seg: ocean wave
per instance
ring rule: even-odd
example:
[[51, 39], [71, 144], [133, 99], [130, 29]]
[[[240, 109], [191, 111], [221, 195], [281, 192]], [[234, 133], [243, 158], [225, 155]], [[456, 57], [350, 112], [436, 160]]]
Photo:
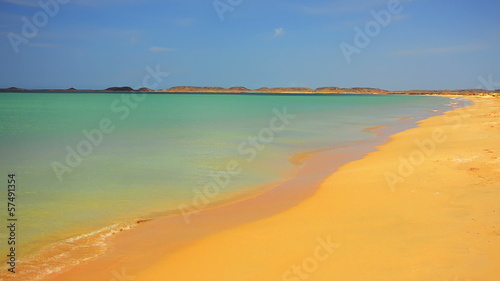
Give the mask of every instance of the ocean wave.
[[87, 260], [95, 258], [103, 254], [107, 251], [107, 239], [120, 232], [129, 230], [135, 227], [136, 222], [130, 223], [114, 224], [92, 232], [69, 238], [59, 242], [54, 243], [44, 247], [35, 253], [27, 257], [17, 261], [16, 270], [15, 274], [7, 271], [7, 266], [2, 267], [0, 273], [0, 280], [33, 281], [41, 280], [52, 274], [64, 271]]

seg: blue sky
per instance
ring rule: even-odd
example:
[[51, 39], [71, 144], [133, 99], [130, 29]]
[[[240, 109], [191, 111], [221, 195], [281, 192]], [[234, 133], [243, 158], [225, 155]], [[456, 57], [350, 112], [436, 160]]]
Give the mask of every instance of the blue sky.
[[[157, 87], [162, 89], [180, 85], [203, 86], [287, 87], [296, 86], [316, 88], [326, 86], [349, 87], [374, 87], [392, 90], [477, 88], [481, 77], [500, 81], [500, 2], [495, 0], [412, 0], [401, 1], [397, 9], [389, 9], [388, 5], [396, 0], [307, 1], [301, 0], [284, 1], [244, 0], [180, 0], [58, 0], [41, 0], [42, 3], [58, 3], [51, 16], [34, 0], [0, 0], [0, 87], [101, 89], [113, 86], [141, 87], [147, 66], [157, 67], [171, 75]], [[360, 30], [370, 39], [369, 44], [355, 44], [356, 30]], [[347, 60], [340, 46], [343, 42], [357, 49]], [[388, 22], [377, 21], [372, 12], [391, 15]], [[22, 17], [37, 28], [38, 32], [22, 32], [26, 24]], [[366, 34], [366, 27], [371, 27], [371, 36]], [[217, 13], [214, 3], [224, 11]]]

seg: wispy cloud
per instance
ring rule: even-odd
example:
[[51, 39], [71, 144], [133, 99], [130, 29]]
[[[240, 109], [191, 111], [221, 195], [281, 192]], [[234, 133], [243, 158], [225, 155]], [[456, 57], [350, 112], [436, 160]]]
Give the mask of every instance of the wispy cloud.
[[149, 51], [154, 52], [169, 52], [174, 51], [176, 50], [172, 48], [168, 48], [162, 47], [154, 46], [150, 48], [149, 47]]
[[47, 43], [34, 43], [32, 44], [27, 44], [32, 47], [51, 48], [54, 48], [61, 47], [60, 45]]
[[12, 27], [14, 25], [4, 24], [0, 24], [0, 30], [4, 30]]
[[[326, 29], [330, 31], [347, 30], [351, 30], [356, 27], [361, 27], [366, 25], [369, 21], [373, 20], [373, 17], [368, 17], [355, 21], [350, 21], [340, 22], [335, 25], [329, 27]], [[395, 22], [405, 20], [411, 17], [410, 16], [409, 14], [399, 14], [397, 15], [392, 15], [391, 22]]]
[[[369, 13], [370, 10], [382, 7], [387, 7], [389, 0], [353, 0], [349, 1], [337, 0], [331, 1], [325, 1], [321, 3], [312, 3], [296, 5], [296, 10], [302, 13], [310, 15], [331, 15], [351, 13], [356, 13], [360, 12]], [[399, 0], [403, 5], [407, 2], [412, 2], [418, 0]]]
[[274, 31], [273, 38], [275, 38], [283, 35], [284, 33], [284, 29], [280, 27], [281, 28], [276, 28]]
[[135, 29], [106, 28], [92, 28], [90, 29], [86, 29], [81, 31], [81, 35], [80, 37], [86, 40], [96, 40], [95, 37], [100, 37], [100, 38], [104, 37], [107, 39], [117, 40], [121, 40], [125, 43], [134, 45], [140, 43], [144, 32], [143, 30]]
[[309, 15], [331, 15], [336, 14], [357, 12], [364, 11], [364, 12], [368, 11], [374, 7], [387, 3], [387, 0], [363, 0], [345, 1], [341, 1], [337, 0], [317, 4], [313, 4], [297, 5], [298, 11]]
[[422, 48], [409, 50], [405, 50], [392, 53], [392, 55], [399, 56], [410, 56], [425, 55], [440, 54], [455, 53], [470, 52], [482, 50], [486, 48], [484, 45], [474, 44], [469, 44], [467, 45], [463, 45], [449, 46], [429, 48]]
[[392, 22], [394, 22], [408, 19], [409, 17], [410, 19], [410, 15], [408, 14], [404, 14], [404, 13], [402, 14], [392, 15]]
[[4, 21], [4, 26], [6, 25], [5, 23], [8, 22], [9, 22], [9, 25], [13, 25], [13, 23], [11, 22], [21, 20], [21, 15], [11, 12], [0, 11], [0, 17], [2, 20], [3, 23]]
[[92, 7], [102, 7], [108, 5], [117, 5], [133, 3], [141, 4], [147, 1], [141, 0], [71, 0], [70, 3], [73, 4], [81, 6]]
[[23, 0], [0, 0], [0, 3], [3, 3], [1, 2], [17, 5], [31, 7], [39, 7], [39, 6], [37, 1]]
[[179, 18], [181, 19], [176, 19], [175, 22], [176, 25], [186, 27], [193, 26], [196, 22], [197, 21], [193, 18]]

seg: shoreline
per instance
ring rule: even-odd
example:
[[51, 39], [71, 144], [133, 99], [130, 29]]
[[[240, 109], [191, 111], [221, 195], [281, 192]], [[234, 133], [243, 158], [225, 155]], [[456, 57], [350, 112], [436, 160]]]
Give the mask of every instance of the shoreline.
[[[235, 276], [249, 280], [330, 280], [334, 277], [340, 280], [437, 280], [493, 280], [499, 277], [496, 265], [500, 260], [499, 218], [500, 180], [498, 165], [500, 156], [497, 146], [500, 136], [500, 101], [496, 99], [475, 99], [472, 106], [451, 111], [420, 121], [418, 127], [392, 135], [390, 141], [377, 147], [377, 151], [368, 154], [360, 160], [349, 162], [322, 182], [318, 191], [299, 205], [277, 215], [224, 231], [203, 239], [171, 255], [165, 255], [138, 275], [135, 280], [199, 280], [199, 276], [204, 276], [204, 280], [232, 280]], [[432, 138], [441, 129], [447, 137], [412, 174], [407, 175], [396, 189], [390, 188], [384, 174], [389, 171], [397, 171], [398, 157], [415, 152], [415, 140]], [[317, 256], [318, 243], [327, 251], [327, 255]]]
[[[377, 136], [364, 142], [344, 147], [336, 147], [320, 151], [306, 152], [308, 159], [301, 159], [300, 167], [285, 179], [279, 182], [265, 184], [259, 187], [260, 193], [250, 196], [238, 196], [236, 200], [212, 206], [200, 211], [199, 215], [192, 215], [188, 225], [181, 214], [165, 217], [155, 218], [141, 225], [135, 225], [127, 231], [117, 233], [108, 244], [112, 250], [103, 255], [95, 257], [90, 263], [81, 265], [42, 280], [87, 280], [91, 277], [96, 278], [112, 278], [109, 268], [114, 267], [118, 264], [126, 264], [129, 271], [134, 273], [147, 266], [158, 257], [154, 255], [141, 255], [141, 252], [153, 252], [159, 248], [166, 252], [173, 252], [199, 240], [222, 231], [271, 216], [291, 208], [305, 199], [313, 195], [321, 181], [341, 166], [351, 161], [359, 159], [367, 153], [374, 150], [375, 145], [367, 142], [383, 143], [388, 140], [387, 136], [373, 132]], [[327, 160], [330, 166], [322, 173], [316, 173], [311, 179], [311, 171], [323, 165]], [[151, 244], [143, 239], [144, 237], [157, 242]], [[119, 250], [129, 248], [124, 252]], [[331, 159], [335, 159], [333, 164]]]
[[276, 88], [263, 87], [256, 89], [249, 89], [245, 87], [229, 87], [231, 88], [215, 87], [181, 86], [175, 86], [168, 89], [163, 89], [155, 90], [147, 88], [134, 89], [125, 85], [124, 87], [112, 87], [105, 89], [77, 89], [73, 88], [65, 89], [26, 89], [13, 87], [0, 89], [0, 93], [34, 93], [53, 92], [76, 93], [130, 93], [169, 94], [241, 94], [270, 95], [320, 95], [343, 94], [360, 94], [383, 95], [425, 95], [448, 96], [500, 96], [500, 89], [492, 90], [477, 89], [433, 90], [421, 90], [417, 89], [411, 90], [388, 90], [376, 88], [364, 87], [343, 88], [335, 87], [306, 88], [300, 87], [274, 87]]
[[[366, 128], [367, 132], [374, 134], [374, 136], [360, 143], [353, 143], [346, 147], [339, 147], [322, 151], [306, 152], [308, 159], [301, 159], [303, 165], [293, 176], [279, 184], [266, 187], [259, 195], [248, 198], [240, 198], [234, 202], [202, 211], [199, 215], [194, 216], [193, 223], [186, 225], [181, 216], [175, 216], [155, 219], [125, 232], [115, 234], [109, 246], [111, 251], [94, 259], [90, 262], [68, 269], [70, 270], [42, 280], [85, 280], [85, 278], [112, 278], [110, 274], [110, 267], [116, 267], [120, 264], [127, 266], [128, 271], [135, 274], [163, 255], [145, 255], [140, 253], [161, 249], [164, 253], [173, 252], [198, 240], [218, 232], [272, 216], [295, 206], [305, 199], [312, 196], [321, 182], [340, 167], [352, 161], [358, 160], [368, 153], [375, 151], [377, 146], [389, 141], [389, 136], [396, 131], [403, 131], [418, 126], [416, 119], [409, 122], [400, 122], [391, 129], [385, 126], [379, 127]], [[321, 175], [316, 171], [322, 167], [328, 167]], [[148, 237], [148, 242], [142, 241], [141, 237]], [[118, 250], [131, 247], [131, 249], [123, 251]], [[311, 179], [311, 174], [316, 174], [315, 178]], [[435, 117], [436, 112], [428, 114]], [[453, 110], [453, 106], [446, 110]], [[154, 233], [153, 238], [150, 233]]]
[[[418, 126], [419, 121], [414, 118], [411, 120], [399, 120], [398, 125], [388, 126], [379, 126], [364, 128], [365, 132], [374, 134], [374, 136], [359, 143], [350, 143], [346, 146], [322, 149], [318, 151], [308, 151], [295, 155], [289, 159], [293, 164], [300, 165], [309, 162], [308, 167], [302, 167], [293, 175], [277, 184], [271, 183], [263, 187], [259, 187], [260, 194], [248, 197], [240, 197], [236, 200], [212, 207], [204, 211], [212, 212], [217, 216], [221, 214], [226, 215], [231, 212], [231, 207], [226, 211], [219, 212], [219, 209], [232, 205], [238, 205], [233, 211], [240, 211], [238, 206], [245, 202], [251, 203], [247, 207], [248, 213], [257, 206], [263, 207], [257, 217], [244, 222], [239, 218], [233, 217], [228, 220], [239, 225], [265, 218], [281, 212], [290, 208], [316, 193], [319, 183], [339, 168], [347, 163], [358, 160], [368, 153], [375, 151], [376, 147], [389, 141], [389, 137], [396, 132], [406, 130]], [[135, 220], [129, 224], [125, 223], [101, 229], [95, 232], [106, 237], [96, 242], [101, 243], [108, 237], [113, 236], [117, 237], [127, 235], [136, 228], [143, 228], [147, 225], [156, 223], [156, 226], [142, 230], [142, 235], [147, 236], [147, 232], [157, 227], [168, 229], [179, 225], [174, 218], [169, 222], [163, 222], [161, 226], [157, 221], [170, 220], [170, 217], [164, 218], [160, 217], [146, 220]], [[310, 174], [320, 166], [325, 166], [326, 161], [330, 166], [333, 158], [336, 165], [328, 171], [324, 172], [322, 176], [316, 175], [315, 183], [311, 184]], [[41, 280], [67, 280], [63, 272], [61, 279], [57, 276]], [[278, 207], [275, 203], [284, 197], [288, 197], [285, 203]], [[101, 256], [88, 256], [88, 259], [108, 258]], [[309, 178], [305, 188], [301, 178]], [[210, 219], [202, 218], [206, 228]], [[270, 207], [275, 208], [274, 213], [269, 213], [270, 210], [263, 210]], [[81, 270], [77, 275], [84, 275], [87, 270]], [[191, 237], [191, 242], [197, 240], [202, 237]], [[124, 239], [121, 247], [130, 243]], [[114, 241], [108, 246], [111, 248], [116, 246]], [[456, 109], [451, 106], [445, 111]], [[166, 244], [177, 244], [176, 238], [174, 242]], [[211, 230], [215, 233], [223, 230]], [[103, 276], [109, 275], [109, 269]], [[185, 246], [190, 243], [187, 238]], [[434, 116], [439, 113], [428, 113]], [[125, 228], [130, 230], [121, 233]], [[312, 164], [310, 158], [317, 163]], [[213, 225], [218, 223], [212, 219]], [[73, 275], [71, 268], [68, 272]], [[82, 234], [85, 238], [89, 234]], [[82, 254], [89, 255], [87, 251]], [[290, 179], [296, 179], [295, 183]], [[236, 225], [226, 227], [238, 227]], [[195, 231], [197, 226], [192, 227]], [[74, 240], [73, 237], [67, 240]], [[125, 259], [124, 264], [128, 263]], [[254, 202], [259, 200], [263, 202]], [[302, 184], [302, 188], [298, 187]]]

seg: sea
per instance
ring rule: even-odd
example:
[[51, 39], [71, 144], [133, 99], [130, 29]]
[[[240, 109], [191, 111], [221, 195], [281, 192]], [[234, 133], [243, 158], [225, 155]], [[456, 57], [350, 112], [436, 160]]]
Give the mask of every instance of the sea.
[[[79, 247], [100, 247], [107, 236], [132, 226], [131, 222], [169, 216], [230, 203], [262, 192], [262, 187], [288, 176], [301, 164], [290, 160], [302, 153], [345, 146], [375, 136], [369, 128], [412, 123], [439, 114], [458, 106], [462, 101], [445, 97], [396, 95], [229, 94], [133, 93], [36, 92], [32, 93], [0, 93], [0, 220], [7, 226], [14, 221], [16, 226], [14, 233], [4, 226], [0, 231], [0, 259], [3, 265], [0, 278], [6, 278], [10, 251], [9, 239], [14, 235], [17, 271], [38, 272], [39, 278], [80, 261], [71, 256], [71, 251]], [[15, 190], [9, 193], [8, 181], [15, 178]], [[104, 248], [99, 251], [89, 251], [87, 260], [103, 252]], [[90, 240], [91, 236], [100, 236], [102, 240]], [[60, 249], [65, 247], [68, 253], [63, 255]], [[32, 261], [46, 261], [45, 266]]]

